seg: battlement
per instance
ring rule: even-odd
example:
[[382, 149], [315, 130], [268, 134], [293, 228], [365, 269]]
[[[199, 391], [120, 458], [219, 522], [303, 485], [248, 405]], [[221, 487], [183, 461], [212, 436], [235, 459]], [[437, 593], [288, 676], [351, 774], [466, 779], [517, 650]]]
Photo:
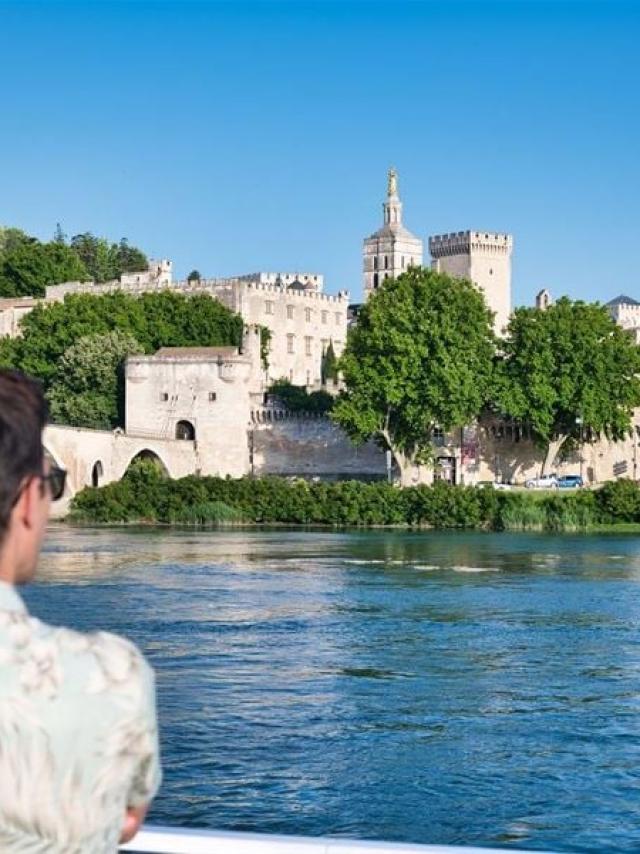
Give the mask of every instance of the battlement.
[[326, 294], [316, 290], [300, 290], [273, 283], [252, 281], [241, 278], [223, 278], [221, 279], [206, 279], [175, 282], [172, 287], [182, 293], [209, 293], [213, 295], [224, 291], [229, 292], [235, 289], [250, 292], [269, 294], [289, 300], [316, 301], [329, 305], [341, 305], [349, 300], [349, 292], [345, 290], [340, 291], [337, 295]]
[[437, 258], [454, 255], [467, 254], [474, 252], [479, 252], [500, 255], [510, 255], [513, 247], [513, 235], [498, 233], [466, 230], [457, 232], [429, 237], [429, 250], [432, 257]]

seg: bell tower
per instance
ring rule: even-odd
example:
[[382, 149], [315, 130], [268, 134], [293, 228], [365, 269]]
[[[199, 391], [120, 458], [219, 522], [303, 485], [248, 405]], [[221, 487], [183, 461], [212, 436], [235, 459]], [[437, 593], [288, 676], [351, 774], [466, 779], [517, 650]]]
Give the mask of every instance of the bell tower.
[[421, 266], [423, 261], [423, 242], [405, 228], [402, 222], [402, 204], [398, 192], [398, 177], [395, 169], [391, 168], [388, 173], [386, 198], [383, 204], [383, 226], [363, 242], [363, 280], [365, 301], [386, 279], [397, 277], [411, 266]]

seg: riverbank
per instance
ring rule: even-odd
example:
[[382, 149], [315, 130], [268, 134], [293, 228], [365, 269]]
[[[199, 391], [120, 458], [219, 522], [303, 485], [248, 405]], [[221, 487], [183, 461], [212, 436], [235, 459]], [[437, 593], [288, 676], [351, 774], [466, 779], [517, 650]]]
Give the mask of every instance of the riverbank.
[[640, 489], [633, 481], [622, 480], [605, 484], [601, 489], [550, 493], [496, 491], [490, 486], [481, 488], [453, 486], [440, 482], [430, 486], [400, 488], [383, 482], [366, 483], [358, 481], [314, 482], [273, 477], [229, 479], [191, 476], [176, 480], [166, 479], [153, 465], [136, 466], [120, 481], [101, 488], [87, 488], [77, 495], [71, 504], [70, 521], [83, 524], [111, 524], [142, 523], [202, 526], [255, 524], [318, 525], [333, 527], [467, 528], [500, 531], [594, 532], [621, 531], [640, 532]]

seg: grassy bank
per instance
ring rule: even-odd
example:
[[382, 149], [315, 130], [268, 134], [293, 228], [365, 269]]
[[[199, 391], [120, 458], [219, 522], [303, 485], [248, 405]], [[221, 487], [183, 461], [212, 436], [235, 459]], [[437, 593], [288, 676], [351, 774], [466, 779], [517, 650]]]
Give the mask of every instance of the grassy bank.
[[496, 491], [492, 488], [453, 487], [443, 483], [400, 489], [383, 482], [365, 483], [357, 481], [313, 482], [272, 477], [231, 479], [191, 476], [176, 480], [165, 479], [153, 465], [143, 463], [131, 469], [121, 481], [96, 489], [87, 487], [73, 499], [70, 518], [79, 523], [102, 524], [142, 522], [202, 526], [243, 523], [264, 524], [355, 526], [429, 526], [437, 528], [476, 528], [501, 531], [542, 531], [559, 532], [633, 529], [640, 524], [640, 491], [634, 482], [623, 480], [610, 483], [596, 491], [544, 493]]

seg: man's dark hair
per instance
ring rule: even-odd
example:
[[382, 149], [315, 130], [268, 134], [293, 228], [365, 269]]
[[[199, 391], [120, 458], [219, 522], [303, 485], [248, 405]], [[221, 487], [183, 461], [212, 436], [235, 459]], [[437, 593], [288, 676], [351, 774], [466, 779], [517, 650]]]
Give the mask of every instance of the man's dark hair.
[[37, 475], [43, 472], [44, 458], [42, 434], [47, 418], [47, 406], [40, 383], [15, 370], [0, 370], [0, 543], [6, 532], [14, 503], [24, 479], [30, 475]]

